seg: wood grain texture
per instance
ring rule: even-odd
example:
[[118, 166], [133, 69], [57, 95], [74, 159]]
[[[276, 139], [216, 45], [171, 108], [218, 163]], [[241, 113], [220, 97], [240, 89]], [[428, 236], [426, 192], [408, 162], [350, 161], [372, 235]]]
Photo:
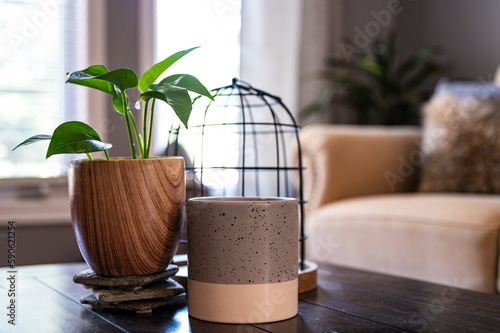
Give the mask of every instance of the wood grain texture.
[[[73, 275], [87, 267], [85, 263], [19, 266], [17, 304], [19, 312], [16, 328], [12, 328], [5, 319], [0, 321], [0, 332], [202, 332], [232, 332], [236, 333], [249, 332], [432, 332], [500, 332], [500, 296], [459, 289], [453, 290], [446, 286], [357, 270], [344, 267], [318, 264], [318, 289], [299, 295], [299, 315], [286, 321], [255, 325], [226, 325], [197, 320], [188, 316], [187, 302], [155, 309], [151, 314], [136, 314], [118, 310], [94, 311], [87, 305], [80, 304], [79, 299], [91, 292], [72, 282]], [[0, 281], [0, 294], [7, 295], [8, 280], [3, 277]], [[7, 307], [8, 297], [1, 296], [0, 306]], [[6, 276], [9, 268], [0, 268], [0, 276]], [[263, 308], [272, 305], [262, 303]]]
[[350, 314], [359, 318], [364, 318], [405, 331], [418, 332], [500, 332], [500, 300], [499, 296], [442, 285], [352, 269], [340, 266], [333, 266], [320, 264], [318, 271], [318, 288], [310, 292], [298, 295], [301, 301]]
[[317, 273], [318, 267], [316, 263], [306, 260], [304, 262], [304, 270], [299, 270], [299, 285], [298, 292], [299, 294], [307, 292], [314, 290], [317, 286]]
[[79, 160], [70, 162], [69, 175], [69, 187], [72, 221], [77, 241], [83, 256], [88, 264], [97, 274], [107, 276], [120, 276], [152, 274], [164, 270], [170, 262], [177, 249], [182, 230], [185, 197], [184, 160], [179, 157], [168, 157], [143, 160], [122, 159], [102, 160]]

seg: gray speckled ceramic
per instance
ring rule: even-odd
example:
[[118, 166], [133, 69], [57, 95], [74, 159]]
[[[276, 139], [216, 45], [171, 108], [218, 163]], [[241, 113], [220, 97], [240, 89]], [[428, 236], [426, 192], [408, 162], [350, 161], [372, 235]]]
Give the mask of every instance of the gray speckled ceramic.
[[296, 199], [282, 198], [205, 197], [189, 199], [188, 204], [188, 278], [198, 281], [225, 284], [251, 284], [284, 282], [297, 279], [298, 271], [298, 204]]
[[189, 286], [188, 311], [191, 316], [203, 320], [227, 323], [260, 323], [284, 320], [295, 316], [298, 311], [298, 203], [296, 199], [281, 198], [205, 197], [189, 199], [188, 204], [188, 282]]

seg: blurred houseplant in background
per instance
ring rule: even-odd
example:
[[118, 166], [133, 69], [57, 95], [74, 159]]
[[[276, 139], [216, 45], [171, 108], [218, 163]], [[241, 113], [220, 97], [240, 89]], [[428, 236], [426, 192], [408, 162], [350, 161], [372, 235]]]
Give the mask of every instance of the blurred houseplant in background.
[[419, 107], [430, 95], [429, 85], [443, 70], [443, 66], [434, 59], [438, 49], [431, 47], [422, 48], [399, 63], [396, 58], [396, 34], [392, 33], [388, 36], [387, 41], [375, 40], [370, 47], [370, 52], [366, 53], [358, 49], [352, 59], [336, 58], [331, 58], [327, 60], [325, 68], [316, 74], [315, 79], [322, 79], [327, 81], [327, 85], [318, 99], [300, 112], [299, 117], [302, 121], [314, 113], [324, 113], [333, 112], [334, 116], [341, 109], [345, 109], [349, 112], [354, 112], [356, 122], [360, 124], [399, 125], [405, 125], [418, 124], [420, 120]]

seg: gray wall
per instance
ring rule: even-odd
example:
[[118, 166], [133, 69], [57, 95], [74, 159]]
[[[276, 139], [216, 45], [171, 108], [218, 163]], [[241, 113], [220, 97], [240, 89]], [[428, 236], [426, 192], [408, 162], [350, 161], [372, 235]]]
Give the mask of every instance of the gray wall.
[[[67, 262], [84, 261], [78, 248], [71, 224], [63, 225], [35, 226], [20, 226], [18, 222], [16, 225], [16, 266]], [[7, 267], [8, 246], [7, 239], [4, 238], [0, 240], [0, 267]]]
[[[397, 14], [391, 15], [390, 27], [383, 29], [395, 28], [398, 32], [398, 42], [400, 54], [404, 56], [422, 47], [432, 45], [438, 45], [442, 47], [443, 54], [441, 58], [448, 66], [447, 76], [454, 79], [491, 79], [497, 67], [500, 63], [500, 0], [483, 0], [479, 1], [463, 0], [400, 0], [398, 8], [402, 8]], [[364, 0], [343, 0], [344, 9], [343, 26], [345, 35], [354, 37], [356, 27], [363, 30], [370, 21], [374, 21], [371, 11], [379, 12], [388, 8], [388, 4], [395, 1], [385, 0], [368, 1]]]
[[442, 45], [444, 54], [448, 61], [450, 77], [458, 79], [464, 78], [476, 80], [480, 77], [491, 80], [496, 68], [500, 63], [500, 0], [483, 0], [479, 1], [461, 0], [420, 0], [408, 3], [407, 10], [402, 11], [398, 23], [398, 27], [401, 32], [400, 39], [404, 51], [408, 52], [424, 45]]

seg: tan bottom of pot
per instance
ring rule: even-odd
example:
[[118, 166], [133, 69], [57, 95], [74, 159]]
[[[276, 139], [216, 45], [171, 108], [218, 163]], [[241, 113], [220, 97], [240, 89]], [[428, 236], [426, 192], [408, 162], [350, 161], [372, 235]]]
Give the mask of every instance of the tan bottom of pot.
[[219, 284], [203, 282], [188, 279], [189, 292], [188, 297], [188, 307], [189, 315], [195, 318], [207, 321], [238, 324], [274, 322], [291, 318], [298, 314], [298, 279], [285, 282], [265, 284]]

